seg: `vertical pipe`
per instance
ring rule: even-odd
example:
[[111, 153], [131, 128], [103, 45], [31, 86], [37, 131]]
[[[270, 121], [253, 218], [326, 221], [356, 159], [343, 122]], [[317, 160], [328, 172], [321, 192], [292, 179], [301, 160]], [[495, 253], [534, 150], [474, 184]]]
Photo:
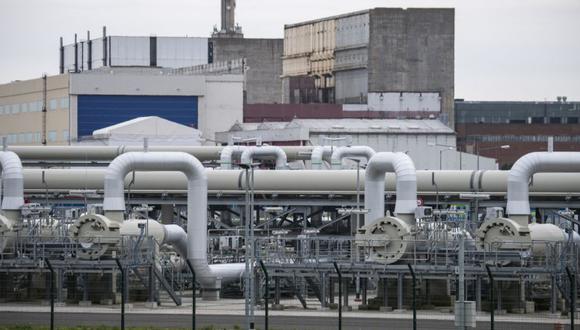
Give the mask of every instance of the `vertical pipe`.
[[42, 143], [43, 145], [47, 145], [47, 76], [45, 73], [42, 77], [43, 83], [43, 96], [42, 117]]
[[494, 315], [495, 317], [495, 313], [494, 288], [494, 280], [493, 275], [489, 266], [490, 265], [485, 265], [489, 277], [490, 287], [490, 300], [489, 298], [490, 304], [490, 314], [491, 330], [494, 330], [495, 324]]
[[269, 328], [268, 324], [269, 318], [269, 277], [267, 269], [265, 265], [261, 259], [260, 261], [260, 265], [264, 273], [265, 279], [265, 293], [264, 297], [265, 301], [265, 330], [268, 330]]
[[575, 327], [576, 302], [576, 294], [577, 296], [576, 287], [576, 282], [575, 275], [574, 273], [570, 271], [569, 267], [566, 267], [566, 272], [568, 276], [570, 284], [570, 309], [569, 307], [570, 313], [570, 329], [574, 329]]
[[412, 277], [412, 299], [413, 319], [413, 330], [417, 330], [417, 324], [416, 303], [416, 276], [414, 271], [411, 265], [409, 264], [408, 263], [408, 267]]
[[190, 260], [186, 258], [186, 262], [192, 274], [192, 329], [196, 329], [196, 274]]
[[89, 71], [92, 70], [92, 41], [90, 37], [90, 31], [87, 31], [87, 52], [88, 50], [87, 57], [87, 68]]
[[108, 44], [107, 39], [106, 26], [103, 26], [103, 66], [107, 66], [108, 61], [107, 57], [108, 53]]
[[403, 308], [403, 274], [401, 273], [399, 273], [397, 279], [397, 308], [400, 310], [404, 309]]
[[64, 74], [65, 68], [64, 70], [65, 65], [64, 60], [64, 48], [63, 37], [60, 37], [60, 41], [59, 56], [59, 72], [60, 74]]
[[125, 330], [125, 303], [126, 295], [125, 286], [126, 284], [125, 279], [126, 273], [125, 275], [125, 270], [122, 266], [121, 262], [117, 257], [115, 260], [119, 269], [120, 269], [121, 275], [121, 330]]
[[338, 326], [338, 330], [342, 330], [342, 275], [340, 269], [335, 261], [333, 264], [336, 271], [338, 275], [339, 289], [339, 294], [338, 292], [339, 297], [338, 302], [338, 311], [339, 315]]
[[384, 307], [388, 307], [388, 278], [385, 277], [383, 280], [383, 305]]
[[75, 51], [74, 58], [74, 72], [77, 73], [78, 71], [78, 47], [77, 34], [75, 34], [74, 41], [74, 53]]
[[49, 288], [50, 292], [50, 330], [54, 330], [54, 302], [55, 298], [54, 291], [54, 270], [48, 258], [45, 259], [46, 264], [50, 271], [50, 278], [49, 276], [50, 282]]

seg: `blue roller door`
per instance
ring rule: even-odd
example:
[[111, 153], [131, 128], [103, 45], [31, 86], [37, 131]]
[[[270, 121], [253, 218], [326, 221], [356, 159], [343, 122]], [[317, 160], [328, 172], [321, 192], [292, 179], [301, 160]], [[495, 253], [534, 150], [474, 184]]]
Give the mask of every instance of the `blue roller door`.
[[93, 131], [139, 117], [150, 116], [156, 116], [191, 127], [197, 128], [198, 118], [198, 104], [197, 97], [193, 96], [134, 96], [112, 95], [78, 95], [78, 135], [79, 137], [92, 135]]

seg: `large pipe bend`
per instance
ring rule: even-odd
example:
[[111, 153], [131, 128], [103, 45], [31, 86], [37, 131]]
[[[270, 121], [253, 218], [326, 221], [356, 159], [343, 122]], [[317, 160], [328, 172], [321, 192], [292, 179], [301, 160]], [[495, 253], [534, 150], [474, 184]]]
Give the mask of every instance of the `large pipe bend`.
[[332, 154], [331, 162], [332, 166], [332, 169], [341, 169], [343, 162], [344, 158], [351, 157], [360, 157], [365, 158], [368, 162], [376, 153], [373, 149], [367, 146], [352, 146], [350, 147], [340, 147], [334, 150]]
[[530, 214], [529, 193], [529, 184], [530, 180], [535, 173], [548, 172], [580, 172], [580, 152], [534, 152], [521, 157], [513, 166], [508, 175], [507, 202], [506, 212], [511, 216], [527, 216]]
[[248, 146], [225, 146], [220, 153], [220, 168], [223, 170], [231, 170], [233, 167], [233, 162], [234, 156], [238, 155], [238, 156], [242, 154], [245, 149], [246, 151], [247, 147]]
[[318, 146], [313, 149], [311, 156], [311, 169], [316, 170], [321, 170], [323, 167], [323, 160], [327, 160], [331, 163], [331, 158], [334, 148], [330, 146]]
[[1, 175], [0, 194], [3, 198], [1, 204], [1, 210], [8, 211], [17, 211], [21, 209], [24, 204], [24, 188], [23, 167], [20, 159], [14, 152], [8, 151], [2, 151], [0, 154], [0, 171]]
[[[234, 273], [239, 278], [244, 270], [244, 264], [232, 264], [216, 266], [207, 264], [207, 177], [206, 172], [201, 162], [191, 155], [181, 152], [129, 152], [119, 156], [112, 161], [105, 173], [104, 206], [105, 211], [125, 211], [124, 186], [124, 179], [129, 172], [137, 170], [142, 171], [181, 171], [187, 178], [187, 225], [188, 231], [186, 249], [188, 259], [192, 264], [202, 288], [214, 289], [219, 287], [219, 280], [224, 281], [230, 280]], [[174, 241], [177, 249], [183, 249], [183, 235], [177, 231], [171, 232], [168, 239]]]
[[402, 215], [414, 215], [417, 205], [417, 183], [416, 172], [414, 164], [410, 157], [403, 153], [381, 152], [376, 154], [369, 160], [365, 174], [365, 209], [368, 210], [367, 217], [367, 224], [370, 224], [385, 216], [385, 205], [384, 201], [385, 183], [385, 174], [389, 172], [396, 174], [396, 195], [395, 214], [399, 216]]
[[276, 169], [279, 170], [286, 169], [287, 165], [287, 156], [283, 149], [279, 147], [273, 146], [253, 146], [249, 147], [242, 152], [241, 159], [241, 163], [247, 165], [251, 164], [254, 158], [265, 158], [270, 157], [275, 158], [276, 164]]

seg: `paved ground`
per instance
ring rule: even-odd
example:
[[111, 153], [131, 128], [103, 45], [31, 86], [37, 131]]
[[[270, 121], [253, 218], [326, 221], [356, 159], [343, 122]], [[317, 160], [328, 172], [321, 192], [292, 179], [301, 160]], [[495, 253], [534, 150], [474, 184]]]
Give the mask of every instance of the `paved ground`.
[[[320, 330], [337, 329], [337, 318], [314, 316], [273, 316], [270, 320], [270, 329], [315, 329]], [[144, 314], [131, 313], [126, 315], [126, 323], [127, 327], [136, 326], [146, 326], [168, 328], [189, 328], [191, 324], [191, 316], [179, 314], [158, 314], [154, 313]], [[57, 326], [101, 325], [120, 326], [120, 313], [113, 314], [103, 313], [62, 313], [55, 314], [55, 322]], [[343, 320], [343, 329], [412, 329], [412, 324], [411, 320], [375, 318], [358, 318], [348, 317]], [[49, 313], [27, 312], [0, 312], [0, 325], [49, 325]], [[198, 315], [197, 320], [198, 327], [212, 325], [218, 328], [230, 328], [244, 325], [244, 317], [236, 315]], [[495, 329], [505, 329], [548, 330], [559, 329], [554, 324], [534, 323], [511, 323], [499, 322]], [[454, 329], [453, 322], [436, 320], [419, 320], [417, 329]], [[259, 316], [256, 320], [256, 326], [263, 329], [263, 318]], [[476, 329], [490, 329], [489, 324], [480, 322]]]

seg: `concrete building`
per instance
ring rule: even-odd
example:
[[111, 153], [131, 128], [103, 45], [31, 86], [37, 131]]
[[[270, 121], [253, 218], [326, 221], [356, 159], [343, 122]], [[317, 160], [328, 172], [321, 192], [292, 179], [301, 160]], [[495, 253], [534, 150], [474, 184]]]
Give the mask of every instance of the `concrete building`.
[[[143, 116], [158, 116], [189, 127], [198, 128], [206, 139], [213, 140], [215, 132], [226, 130], [237, 121], [241, 121], [243, 117], [243, 75], [216, 75], [188, 73], [181, 70], [150, 68], [105, 68], [75, 73], [70, 73], [46, 78], [46, 89], [43, 78], [0, 85], [0, 136], [7, 136], [9, 144], [42, 144], [45, 131], [47, 145], [72, 143], [82, 137], [92, 135], [95, 130]], [[43, 119], [43, 104], [46, 104], [46, 120]]]
[[[473, 153], [479, 152], [483, 155], [497, 158], [501, 168], [510, 168], [515, 161], [524, 155], [531, 152], [548, 150], [549, 141], [553, 138], [553, 146], [555, 151], [580, 151], [580, 102], [568, 102], [566, 98], [561, 97], [555, 102], [484, 102], [459, 100], [455, 101], [456, 115], [456, 128], [458, 136], [458, 147], [462, 150]], [[501, 145], [510, 145], [510, 150], [501, 149]]]
[[410, 119], [417, 115], [434, 115], [453, 128], [454, 70], [454, 9], [419, 9], [377, 8], [374, 9], [285, 26], [283, 69], [283, 90], [285, 103], [333, 103], [354, 105], [346, 108], [353, 111], [371, 111], [392, 112]]
[[[215, 134], [217, 141], [223, 144], [232, 144], [244, 141], [255, 141], [272, 145], [327, 145], [334, 146], [357, 145], [369, 146], [376, 151], [399, 152], [407, 152], [414, 161], [417, 169], [476, 169], [478, 164], [476, 155], [456, 151], [456, 136], [454, 131], [438, 120], [404, 120], [382, 119], [295, 119], [289, 122], [237, 123], [227, 131]], [[496, 160], [480, 156], [479, 163], [479, 169], [497, 169]]]
[[220, 30], [215, 30], [211, 38], [203, 37], [128, 36], [118, 36], [108, 35], [105, 27], [101, 37], [91, 39], [91, 35], [88, 31], [85, 39], [79, 39], [75, 33], [74, 43], [64, 45], [62, 37], [60, 43], [60, 73], [89, 71], [103, 67], [126, 67], [179, 68], [201, 67], [213, 64], [223, 67], [224, 63], [243, 61], [243, 66], [240, 71], [244, 74], [244, 103], [252, 104], [267, 103], [281, 103], [282, 71], [283, 39], [244, 39], [241, 28], [235, 21], [236, 0], [222, 0], [221, 18], [222, 24]]

